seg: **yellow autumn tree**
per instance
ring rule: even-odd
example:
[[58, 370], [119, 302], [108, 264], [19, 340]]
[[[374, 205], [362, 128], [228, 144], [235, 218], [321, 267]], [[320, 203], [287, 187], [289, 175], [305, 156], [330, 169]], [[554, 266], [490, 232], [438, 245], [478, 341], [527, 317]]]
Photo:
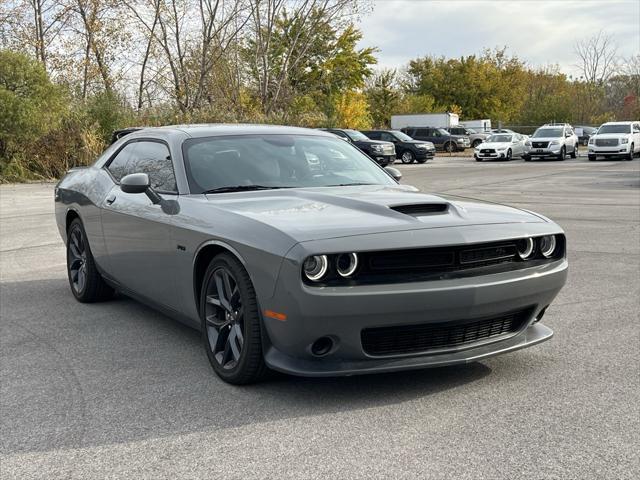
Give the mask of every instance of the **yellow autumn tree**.
[[340, 128], [367, 129], [371, 128], [372, 121], [366, 96], [362, 92], [354, 91], [346, 91], [336, 97], [334, 105], [335, 125]]

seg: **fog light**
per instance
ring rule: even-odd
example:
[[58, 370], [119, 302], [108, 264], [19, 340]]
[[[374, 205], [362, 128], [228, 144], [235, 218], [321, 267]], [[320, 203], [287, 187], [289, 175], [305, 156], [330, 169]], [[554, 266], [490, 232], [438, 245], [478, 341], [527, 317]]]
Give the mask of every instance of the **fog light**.
[[545, 258], [550, 258], [554, 254], [556, 247], [557, 242], [555, 236], [550, 235], [548, 236], [544, 236], [540, 238], [540, 250], [542, 254]]
[[532, 238], [527, 238], [518, 241], [517, 248], [518, 254], [522, 260], [526, 260], [532, 256], [534, 249], [534, 242]]
[[356, 253], [350, 253], [346, 254], [342, 254], [337, 257], [336, 266], [337, 271], [340, 276], [345, 277], [349, 277], [354, 274], [358, 266], [358, 257]]
[[321, 337], [312, 344], [311, 349], [312, 354], [316, 356], [323, 356], [329, 353], [333, 347], [334, 343], [330, 337]]
[[303, 265], [303, 270], [306, 277], [310, 280], [315, 282], [320, 280], [326, 273], [328, 269], [328, 261], [326, 255], [316, 255], [306, 259]]

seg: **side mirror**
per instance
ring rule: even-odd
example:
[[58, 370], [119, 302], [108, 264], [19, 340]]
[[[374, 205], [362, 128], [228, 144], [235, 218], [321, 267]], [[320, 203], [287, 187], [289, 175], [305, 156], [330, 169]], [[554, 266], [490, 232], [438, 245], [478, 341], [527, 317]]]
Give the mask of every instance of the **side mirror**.
[[152, 189], [148, 175], [145, 173], [133, 173], [123, 177], [120, 182], [120, 189], [125, 193], [136, 194], [145, 193], [154, 205], [162, 202], [162, 198]]
[[402, 178], [402, 174], [398, 169], [391, 167], [386, 166], [388, 167], [384, 167], [384, 170], [393, 178], [397, 181], [399, 182]]

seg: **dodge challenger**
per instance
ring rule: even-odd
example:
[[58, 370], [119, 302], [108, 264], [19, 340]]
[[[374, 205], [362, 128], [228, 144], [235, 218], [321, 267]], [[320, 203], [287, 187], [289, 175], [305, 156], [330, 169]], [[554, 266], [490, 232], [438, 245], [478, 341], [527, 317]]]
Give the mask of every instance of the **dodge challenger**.
[[80, 303], [107, 300], [117, 291], [147, 304], [201, 331], [203, 346], [214, 371], [226, 382], [241, 384], [257, 381], [270, 369], [302, 376], [335, 376], [414, 369], [471, 362], [544, 342], [554, 333], [540, 321], [567, 277], [566, 239], [561, 228], [546, 217], [526, 210], [459, 197], [429, 194], [399, 183], [400, 171], [382, 168], [353, 146], [327, 132], [290, 127], [231, 125], [187, 125], [132, 130], [119, 138], [89, 167], [71, 169], [55, 188], [56, 221], [67, 250], [67, 271], [71, 292]]

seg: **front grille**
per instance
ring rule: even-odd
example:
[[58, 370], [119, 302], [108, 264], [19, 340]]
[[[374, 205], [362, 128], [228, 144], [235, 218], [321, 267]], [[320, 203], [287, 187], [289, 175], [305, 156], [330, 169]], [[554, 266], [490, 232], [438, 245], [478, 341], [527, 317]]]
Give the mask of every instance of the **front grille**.
[[535, 148], [547, 148], [549, 143], [550, 142], [532, 142], [532, 147]]
[[595, 142], [597, 146], [617, 146], [618, 144], [618, 140], [617, 138], [607, 139], [600, 139], [596, 138]]
[[363, 349], [369, 355], [378, 356], [420, 353], [438, 350], [447, 350], [462, 347], [516, 333], [523, 328], [530, 317], [532, 309], [529, 308], [507, 313], [496, 316], [451, 322], [372, 328], [361, 330], [361, 341]]
[[495, 153], [495, 149], [482, 149], [481, 148], [480, 153]]
[[389, 155], [394, 154], [395, 150], [395, 147], [392, 145], [386, 145], [384, 146], [383, 147], [383, 153], [387, 155]]

